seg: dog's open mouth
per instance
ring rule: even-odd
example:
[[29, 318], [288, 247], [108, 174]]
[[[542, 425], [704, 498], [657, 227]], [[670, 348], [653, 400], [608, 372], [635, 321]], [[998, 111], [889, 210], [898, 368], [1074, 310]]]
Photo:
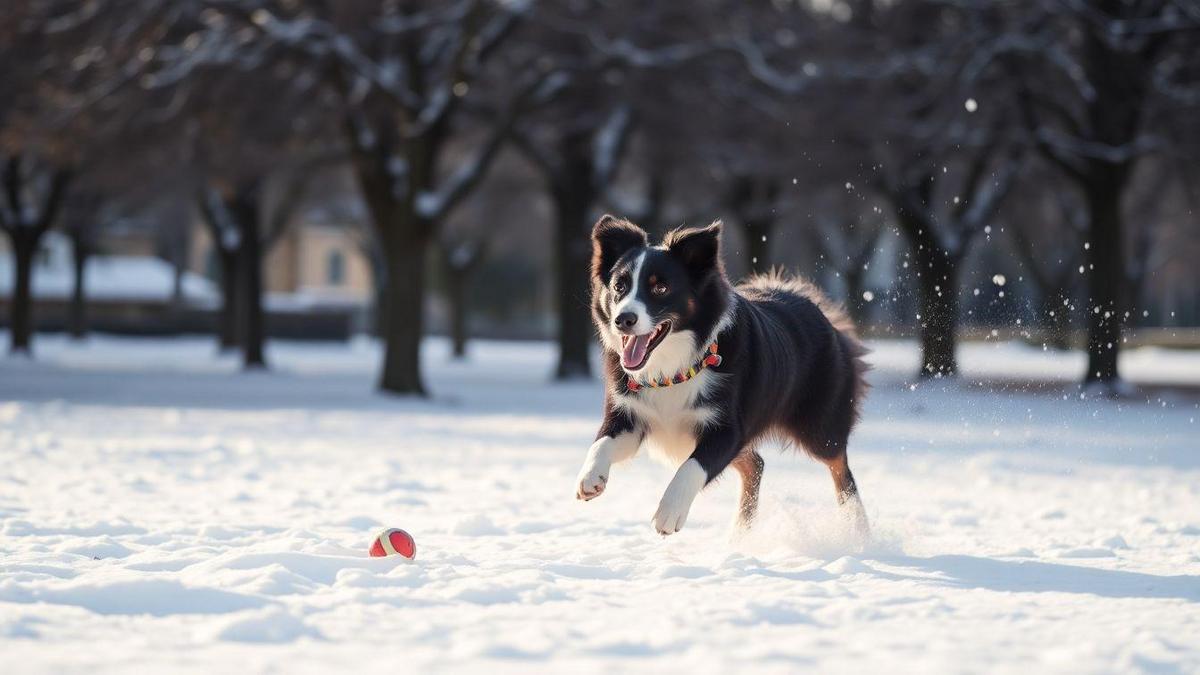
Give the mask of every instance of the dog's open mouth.
[[626, 370], [635, 371], [641, 369], [646, 363], [651, 353], [669, 333], [671, 326], [671, 321], [664, 321], [656, 326], [650, 333], [634, 336], [622, 335], [622, 365]]

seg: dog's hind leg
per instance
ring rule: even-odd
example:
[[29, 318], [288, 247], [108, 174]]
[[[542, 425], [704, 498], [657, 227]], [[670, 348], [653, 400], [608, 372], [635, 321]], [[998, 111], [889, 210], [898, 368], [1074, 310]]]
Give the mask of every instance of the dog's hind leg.
[[752, 448], [745, 448], [731, 464], [738, 472], [741, 478], [742, 489], [741, 493], [738, 516], [739, 525], [744, 528], [749, 528], [757, 511], [761, 479], [764, 466], [764, 462], [760, 454]]
[[864, 538], [869, 535], [869, 524], [865, 510], [861, 500], [855, 480], [849, 467], [845, 450], [841, 451], [829, 457], [818, 457], [829, 468], [834, 484], [838, 502], [850, 520], [857, 533]]

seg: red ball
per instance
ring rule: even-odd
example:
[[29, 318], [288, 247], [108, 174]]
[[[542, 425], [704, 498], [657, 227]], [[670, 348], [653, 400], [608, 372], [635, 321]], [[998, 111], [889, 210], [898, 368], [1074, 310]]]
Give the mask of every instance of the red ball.
[[410, 560], [415, 558], [416, 548], [414, 539], [404, 530], [393, 528], [388, 528], [379, 533], [373, 541], [369, 551], [371, 557], [381, 557], [393, 555], [398, 555]]

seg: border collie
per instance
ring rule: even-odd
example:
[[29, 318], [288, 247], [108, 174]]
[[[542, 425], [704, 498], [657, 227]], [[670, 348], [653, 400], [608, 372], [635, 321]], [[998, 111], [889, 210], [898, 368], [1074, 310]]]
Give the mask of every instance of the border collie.
[[721, 223], [702, 228], [678, 229], [667, 234], [660, 245], [651, 246], [646, 232], [628, 221], [605, 215], [593, 228], [592, 314], [603, 345], [606, 392], [603, 421], [578, 477], [577, 499], [588, 501], [604, 493], [612, 464], [632, 458], [642, 446], [677, 470], [652, 517], [655, 530], [665, 536], [681, 530], [697, 493], [731, 466], [740, 474], [742, 487], [737, 522], [747, 528], [755, 515], [764, 462], [755, 447], [767, 437], [792, 441], [830, 469], [838, 500], [863, 536], [868, 524], [846, 456], [847, 440], [857, 420], [865, 389], [865, 351], [844, 314], [808, 283], [776, 273], [756, 276], [733, 288], [720, 261]]

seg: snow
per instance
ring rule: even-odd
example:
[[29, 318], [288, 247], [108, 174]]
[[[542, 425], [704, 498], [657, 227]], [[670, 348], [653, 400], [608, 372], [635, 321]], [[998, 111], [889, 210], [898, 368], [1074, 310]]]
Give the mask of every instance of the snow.
[[[345, 346], [271, 343], [272, 373], [240, 373], [235, 356], [218, 356], [210, 339], [95, 338], [83, 344], [38, 335], [35, 360], [0, 359], [0, 652], [21, 671], [344, 671], [596, 672], [603, 671], [1196, 672], [1200, 667], [1200, 410], [1194, 388], [1132, 400], [1082, 400], [1074, 384], [1082, 359], [1012, 344], [965, 344], [962, 382], [910, 383], [918, 359], [912, 343], [875, 342], [873, 389], [849, 456], [873, 523], [873, 539], [858, 542], [836, 509], [828, 475], [817, 463], [768, 449], [761, 518], [748, 534], [731, 529], [738, 481], [723, 480], [700, 495], [682, 532], [665, 539], [653, 533], [649, 522], [671, 473], [642, 458], [615, 469], [604, 494], [588, 504], [575, 501], [573, 482], [598, 422], [600, 384], [549, 385], [554, 351], [541, 343], [473, 343], [470, 362], [452, 362], [446, 341], [432, 340], [425, 354], [432, 401], [414, 402], [372, 392], [380, 352], [367, 340]], [[1200, 360], [1195, 353], [1142, 349], [1129, 351], [1123, 367], [1132, 382], [1200, 384]], [[387, 526], [403, 527], [418, 541], [417, 561], [366, 556], [373, 534]], [[1039, 385], [996, 392], [990, 382], [1035, 377]]]
[[[158, 258], [138, 256], [96, 255], [89, 258], [86, 265], [84, 278], [87, 297], [92, 300], [153, 301], [169, 302], [174, 295], [175, 271], [171, 264]], [[60, 234], [52, 232], [45, 236], [46, 257], [34, 266], [31, 283], [35, 298], [64, 300], [71, 297], [74, 279], [69, 240]], [[194, 302], [213, 302], [219, 299], [219, 293], [212, 282], [197, 274], [185, 271], [182, 278], [182, 293], [185, 298]], [[0, 253], [0, 297], [8, 298], [12, 294], [14, 260], [9, 252]]]

